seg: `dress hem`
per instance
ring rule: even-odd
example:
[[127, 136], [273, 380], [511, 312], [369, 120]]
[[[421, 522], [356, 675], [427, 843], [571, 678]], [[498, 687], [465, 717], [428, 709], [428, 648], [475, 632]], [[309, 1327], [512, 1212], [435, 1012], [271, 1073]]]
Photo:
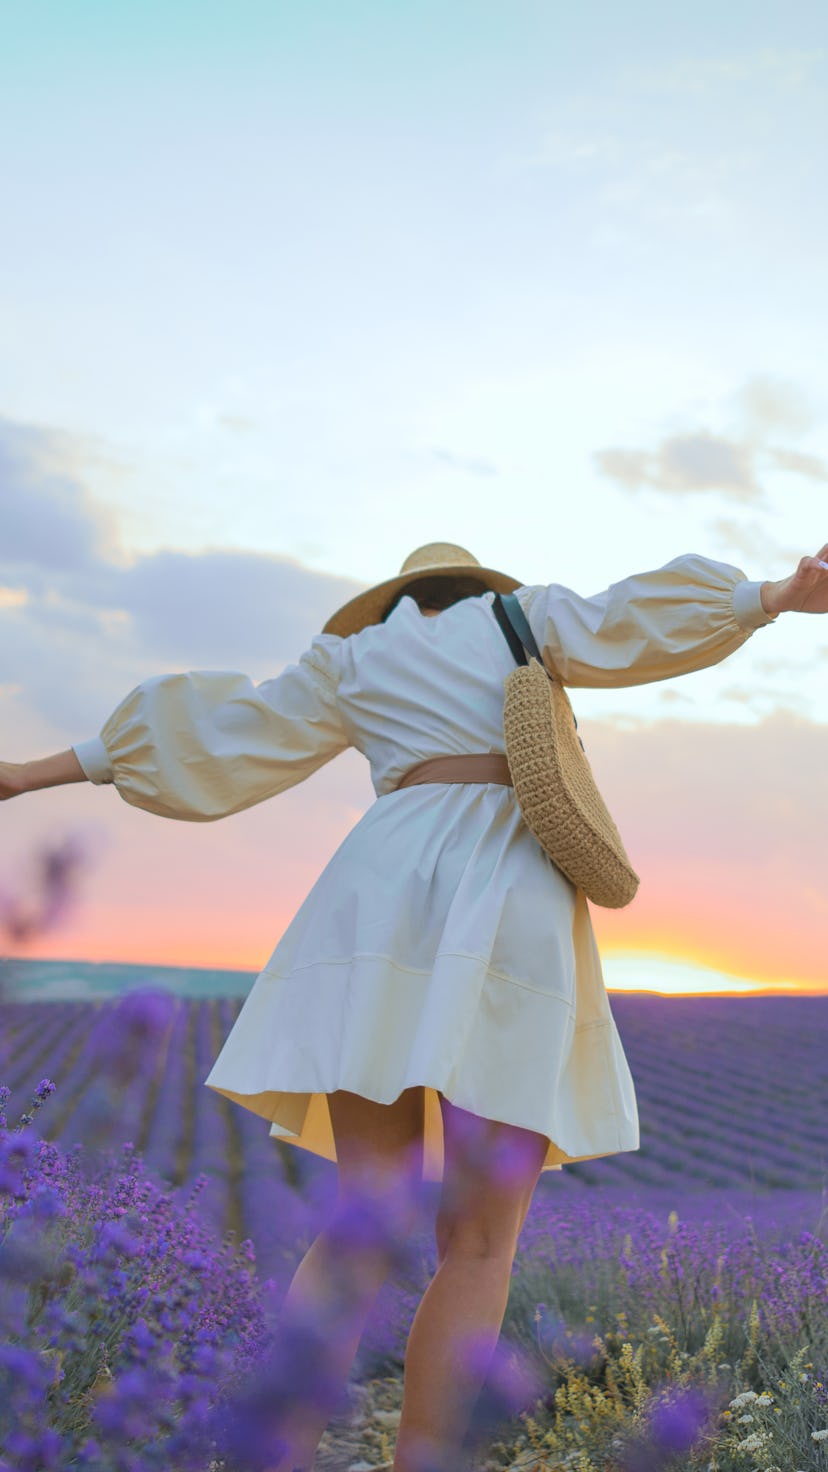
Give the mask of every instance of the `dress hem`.
[[[204, 1084], [214, 1092], [262, 1117], [271, 1125], [270, 1134], [275, 1140], [298, 1147], [335, 1163], [337, 1158], [327, 1099], [329, 1093], [346, 1086], [341, 1083], [330, 1089], [304, 1092], [268, 1090], [247, 1094], [208, 1082]], [[458, 1108], [466, 1107], [448, 1094], [443, 1086], [416, 1081], [404, 1085], [405, 1089], [420, 1085], [425, 1090], [422, 1179], [426, 1181], [442, 1181], [444, 1160], [442, 1117], [438, 1097], [440, 1093]], [[547, 1136], [548, 1149], [540, 1171], [561, 1170], [563, 1166], [639, 1150], [637, 1132], [635, 1142], [623, 1143], [619, 1132], [616, 1144], [593, 1153], [571, 1154], [562, 1149], [548, 1133], [522, 1121], [512, 1119], [496, 1121]], [[391, 1104], [395, 1099], [379, 1099], [363, 1088], [351, 1090], [378, 1104]]]

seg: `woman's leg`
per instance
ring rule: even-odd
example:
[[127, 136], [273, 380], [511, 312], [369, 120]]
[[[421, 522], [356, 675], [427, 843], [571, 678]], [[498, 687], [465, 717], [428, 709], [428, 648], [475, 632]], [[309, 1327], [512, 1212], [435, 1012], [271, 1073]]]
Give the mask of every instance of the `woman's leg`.
[[545, 1135], [480, 1118], [456, 1108], [441, 1096], [445, 1145], [444, 1182], [437, 1222], [438, 1268], [415, 1314], [406, 1351], [404, 1399], [393, 1472], [457, 1472], [463, 1442], [476, 1401], [497, 1343], [508, 1299], [513, 1261], [519, 1237], [549, 1144]]
[[[421, 1085], [407, 1090], [388, 1106], [342, 1090], [328, 1096], [337, 1153], [337, 1198], [332, 1217], [312, 1244], [295, 1273], [282, 1308], [279, 1327], [285, 1342], [309, 1330], [325, 1363], [316, 1367], [316, 1392], [304, 1398], [298, 1386], [294, 1413], [283, 1433], [289, 1445], [278, 1465], [278, 1472], [309, 1469], [322, 1434], [343, 1393], [370, 1310], [393, 1264], [395, 1249], [409, 1235], [417, 1216], [422, 1177], [424, 1091]], [[329, 1389], [318, 1389], [323, 1380]]]

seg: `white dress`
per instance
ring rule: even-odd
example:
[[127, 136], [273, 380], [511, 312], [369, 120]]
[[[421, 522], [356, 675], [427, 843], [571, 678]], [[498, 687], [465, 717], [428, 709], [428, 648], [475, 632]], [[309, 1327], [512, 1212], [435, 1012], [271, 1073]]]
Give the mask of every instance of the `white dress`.
[[[428, 618], [405, 596], [387, 621], [347, 638], [320, 634], [295, 666], [257, 686], [240, 673], [195, 672], [150, 678], [125, 698], [96, 737], [73, 748], [92, 782], [113, 781], [125, 801], [170, 818], [209, 821], [240, 810], [293, 786], [351, 745], [368, 757], [377, 799], [338, 849], [301, 906], [255, 982], [206, 1083], [271, 1122], [271, 1133], [332, 1160], [336, 1156], [326, 1095], [342, 1088], [388, 1104], [410, 1085], [426, 1085], [424, 1178], [441, 1179], [444, 1143], [437, 1091], [464, 1110], [543, 1133], [550, 1140], [544, 1168], [639, 1148], [634, 1086], [608, 1001], [586, 900], [552, 864], [523, 823], [513, 790], [498, 784], [428, 784], [394, 790], [405, 771], [438, 754], [503, 753], [503, 683], [515, 664], [486, 594]], [[760, 605], [760, 586], [733, 567], [690, 554], [587, 598], [559, 585], [522, 587], [517, 594], [547, 662], [571, 686], [620, 687], [672, 677], [722, 661], [769, 619]]]

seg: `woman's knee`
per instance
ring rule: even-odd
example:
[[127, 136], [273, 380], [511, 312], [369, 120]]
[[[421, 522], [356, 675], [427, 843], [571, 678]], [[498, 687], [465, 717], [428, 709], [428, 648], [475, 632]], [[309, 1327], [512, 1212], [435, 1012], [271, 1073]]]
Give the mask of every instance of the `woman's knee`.
[[485, 1220], [441, 1220], [439, 1212], [436, 1227], [436, 1238], [439, 1264], [450, 1258], [455, 1259], [459, 1258], [474, 1260], [501, 1261], [509, 1267], [514, 1260], [520, 1229], [510, 1231], [499, 1224], [495, 1227]]
[[448, 1254], [479, 1258], [500, 1258], [512, 1261], [548, 1147], [548, 1140], [539, 1133], [481, 1118], [457, 1108], [441, 1097], [444, 1127], [444, 1178], [436, 1225], [438, 1257], [441, 1263]]
[[506, 1194], [495, 1188], [491, 1193], [477, 1192], [458, 1202], [441, 1201], [436, 1218], [436, 1240], [440, 1262], [450, 1255], [471, 1258], [498, 1258], [513, 1261], [531, 1198], [531, 1192]]

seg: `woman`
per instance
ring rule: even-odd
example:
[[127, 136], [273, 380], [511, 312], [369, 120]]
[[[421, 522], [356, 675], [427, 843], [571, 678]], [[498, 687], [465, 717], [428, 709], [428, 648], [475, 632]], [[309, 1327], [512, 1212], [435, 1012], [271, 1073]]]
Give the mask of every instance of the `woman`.
[[[517, 1242], [539, 1175], [562, 1164], [638, 1148], [634, 1087], [609, 1007], [585, 899], [552, 864], [524, 825], [503, 765], [484, 758], [503, 754], [503, 683], [514, 662], [492, 610], [494, 592], [515, 590], [545, 659], [567, 685], [619, 687], [672, 677], [720, 662], [784, 610], [828, 611], [828, 544], [780, 582], [750, 582], [734, 567], [689, 555], [585, 598], [559, 585], [525, 587], [453, 545], [436, 543], [412, 553], [397, 576], [367, 591], [336, 612], [297, 665], [257, 687], [239, 674], [191, 673], [150, 679], [127, 696], [94, 739], [43, 761], [0, 765], [0, 797], [72, 781], [114, 782], [124, 800], [167, 817], [207, 821], [243, 809], [299, 782], [350, 745], [367, 755], [378, 799], [342, 844], [293, 920], [251, 992], [206, 1083], [270, 1121], [272, 1134], [338, 1161], [337, 1208], [297, 1270], [281, 1315], [285, 1334], [317, 1307], [348, 1303], [329, 1348], [334, 1380], [346, 1381], [367, 1316], [394, 1254], [349, 1242], [340, 1223], [364, 1196], [400, 1238], [411, 1228], [415, 1184], [423, 1177], [443, 1180], [436, 1229], [439, 1265], [414, 1317], [406, 1354], [404, 1400], [393, 1472], [456, 1468], [474, 1403], [503, 1322]], [[281, 1469], [309, 1467], [328, 1415], [305, 1407], [285, 1429]], [[416, 769], [430, 758], [471, 756], [440, 777]], [[468, 1341], [477, 1345], [473, 1364], [459, 1354]]]

